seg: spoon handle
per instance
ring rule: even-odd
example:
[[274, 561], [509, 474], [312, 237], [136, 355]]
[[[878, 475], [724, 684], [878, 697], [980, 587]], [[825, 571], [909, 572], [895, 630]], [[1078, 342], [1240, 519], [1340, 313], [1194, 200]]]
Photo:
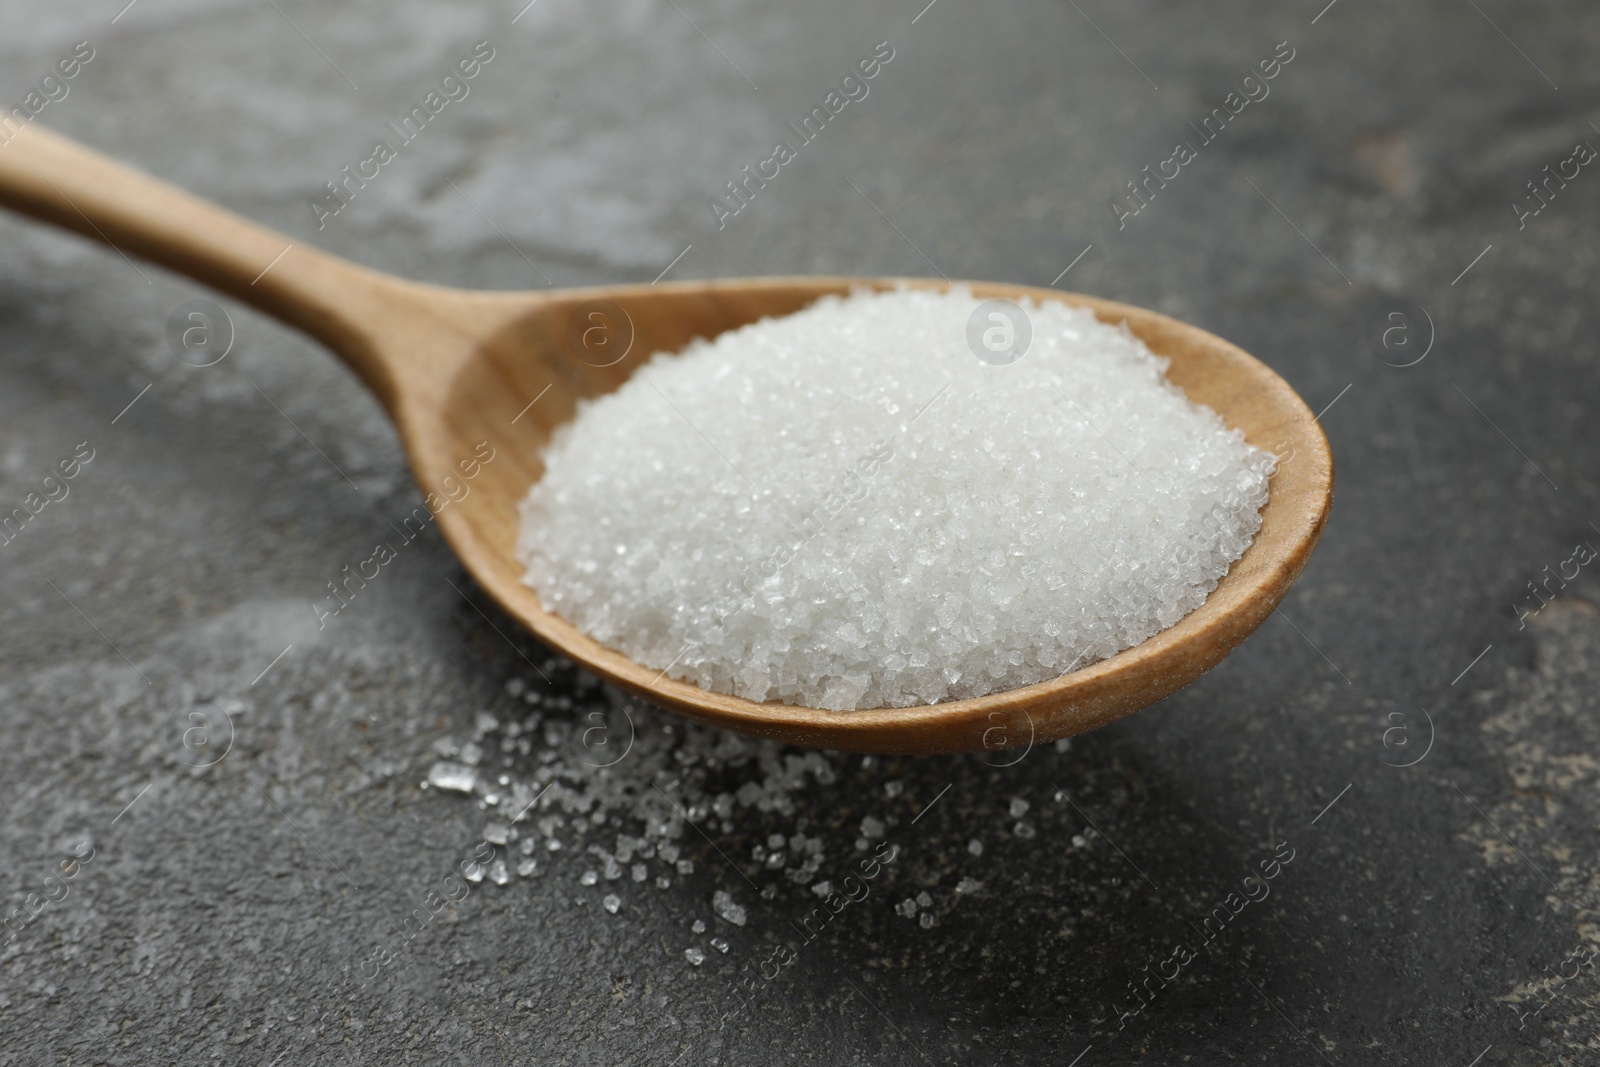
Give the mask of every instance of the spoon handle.
[[0, 125], [0, 205], [110, 244], [120, 254], [148, 259], [252, 305], [323, 342], [348, 362], [388, 406], [395, 400], [392, 372], [373, 348], [374, 332], [405, 303], [404, 283], [297, 242], [41, 127], [36, 121], [16, 131]]

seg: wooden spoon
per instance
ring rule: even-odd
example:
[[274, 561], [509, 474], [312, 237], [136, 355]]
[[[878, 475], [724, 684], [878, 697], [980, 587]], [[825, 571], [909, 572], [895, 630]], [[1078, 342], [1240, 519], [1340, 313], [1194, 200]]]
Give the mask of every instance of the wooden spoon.
[[272, 232], [32, 124], [0, 149], [0, 204], [110, 244], [122, 254], [142, 256], [255, 306], [321, 341], [348, 363], [377, 396], [398, 427], [419, 486], [443, 500], [482, 441], [495, 449], [463, 500], [440, 509], [436, 519], [464, 566], [501, 607], [546, 643], [599, 676], [695, 720], [800, 745], [882, 753], [956, 752], [1032, 745], [1096, 728], [1163, 698], [1210, 669], [1265, 620], [1300, 574], [1324, 528], [1332, 497], [1332, 461], [1325, 436], [1301, 398], [1275, 373], [1240, 349], [1202, 330], [1140, 308], [1048, 289], [970, 282], [978, 297], [1050, 300], [1091, 308], [1102, 321], [1122, 322], [1171, 364], [1167, 377], [1259, 446], [1281, 456], [1257, 537], [1201, 607], [1158, 635], [1101, 662], [1048, 681], [979, 698], [919, 707], [838, 712], [774, 703], [757, 703], [679, 682], [595, 642], [541, 605], [514, 556], [519, 501], [542, 474], [541, 448], [582, 399], [615, 389], [650, 356], [761, 318], [795, 312], [821, 297], [858, 286], [947, 288], [941, 281], [829, 277], [747, 279], [526, 293], [465, 291], [420, 284], [368, 270]]

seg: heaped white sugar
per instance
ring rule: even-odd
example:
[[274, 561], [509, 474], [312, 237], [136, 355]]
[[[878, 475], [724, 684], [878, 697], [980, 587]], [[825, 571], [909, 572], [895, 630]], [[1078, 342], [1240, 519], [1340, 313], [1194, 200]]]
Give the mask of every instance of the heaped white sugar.
[[1163, 378], [1166, 364], [1123, 327], [1101, 324], [1090, 312], [1053, 302], [1024, 305], [1033, 338], [1022, 360], [1001, 367], [975, 358], [966, 327], [980, 301], [961, 288], [945, 293], [905, 290], [826, 298], [794, 315], [759, 322], [651, 359], [614, 393], [587, 402], [547, 446], [544, 475], [524, 500], [518, 554], [543, 605], [636, 662], [714, 691], [829, 709], [925, 705], [1032, 684], [1097, 661], [1171, 626], [1199, 605], [1257, 533], [1275, 461]]

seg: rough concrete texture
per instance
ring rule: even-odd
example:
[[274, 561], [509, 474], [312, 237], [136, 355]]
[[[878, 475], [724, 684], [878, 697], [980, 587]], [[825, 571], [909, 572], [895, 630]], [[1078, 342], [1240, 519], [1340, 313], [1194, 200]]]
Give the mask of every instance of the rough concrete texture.
[[[1323, 415], [1338, 460], [1339, 496], [1322, 546], [1280, 613], [1214, 672], [1166, 702], [1071, 744], [937, 759], [814, 758], [687, 729], [670, 715], [613, 701], [514, 631], [430, 532], [320, 630], [311, 605], [418, 501], [391, 429], [352, 376], [304, 339], [229, 301], [235, 349], [211, 368], [180, 363], [166, 342], [169, 314], [205, 290], [91, 242], [0, 216], [0, 510], [9, 513], [82, 443], [94, 457], [0, 552], [0, 903], [15, 916], [0, 948], [0, 1063], [1121, 1064], [1125, 1063], [1600, 1064], [1597, 583], [1574, 545], [1599, 542], [1594, 288], [1597, 175], [1586, 165], [1534, 201], [1527, 185], [1600, 138], [1594, 61], [1600, 10], [1572, 2], [1016, 3], [757, 3], [746, 0], [357, 4], [18, 0], [0, 5], [0, 95], [17, 103], [77, 40], [96, 56], [37, 120], [286, 232], [376, 267], [446, 284], [507, 288], [631, 281], [678, 278], [818, 272], [993, 278], [1058, 285], [1160, 309], [1227, 336], [1277, 368]], [[309, 203], [482, 40], [495, 54], [470, 87], [320, 231]], [[709, 202], [885, 39], [895, 58], [720, 231]], [[509, 884], [465, 880], [518, 785], [556, 783], [502, 846]], [[1294, 56], [1209, 145], [1196, 126], [1282, 41]], [[435, 761], [479, 738], [482, 786], [474, 797], [420, 788]], [[831, 882], [887, 844], [898, 849], [855, 900], [806, 926]], [[1182, 140], [1198, 153], [1135, 214], [1126, 187]], [[1385, 348], [1368, 323], [1392, 299], [1413, 308]], [[538, 869], [515, 875], [532, 841]]]

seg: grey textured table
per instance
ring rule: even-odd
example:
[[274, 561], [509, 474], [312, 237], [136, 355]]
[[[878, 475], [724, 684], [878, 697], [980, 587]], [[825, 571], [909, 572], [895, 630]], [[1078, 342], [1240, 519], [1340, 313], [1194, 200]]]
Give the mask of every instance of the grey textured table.
[[[82, 40], [94, 55], [38, 109], [40, 121], [286, 232], [371, 265], [443, 284], [507, 288], [752, 274], [933, 274], [1051, 284], [1158, 308], [1215, 331], [1267, 360], [1319, 409], [1339, 462], [1338, 500], [1320, 551], [1280, 612], [1216, 671], [1157, 707], [1074, 742], [954, 758], [864, 760], [739, 743], [607, 696], [514, 631], [429, 533], [320, 630], [312, 604], [418, 501], [392, 431], [353, 378], [316, 346], [230, 301], [234, 349], [204, 369], [174, 358], [168, 317], [204, 290], [96, 244], [0, 216], [0, 512], [43, 500], [50, 471], [80, 453], [76, 475], [0, 546], [0, 884], [0, 1063], [1071, 1063], [1600, 1064], [1600, 798], [1600, 612], [1582, 541], [1600, 546], [1594, 300], [1597, 177], [1573, 146], [1599, 143], [1593, 6], [1489, 0], [1009, 4], [656, 2], [355, 5], [27, 0], [3, 5], [0, 92], [17, 105]], [[734, 217], [709, 204], [883, 40], [894, 59]], [[320, 229], [313, 203], [482, 42], [494, 57]], [[422, 787], [436, 761], [478, 756], [476, 795]], [[1263, 86], [1244, 77], [1279, 50], [1293, 57]]]

